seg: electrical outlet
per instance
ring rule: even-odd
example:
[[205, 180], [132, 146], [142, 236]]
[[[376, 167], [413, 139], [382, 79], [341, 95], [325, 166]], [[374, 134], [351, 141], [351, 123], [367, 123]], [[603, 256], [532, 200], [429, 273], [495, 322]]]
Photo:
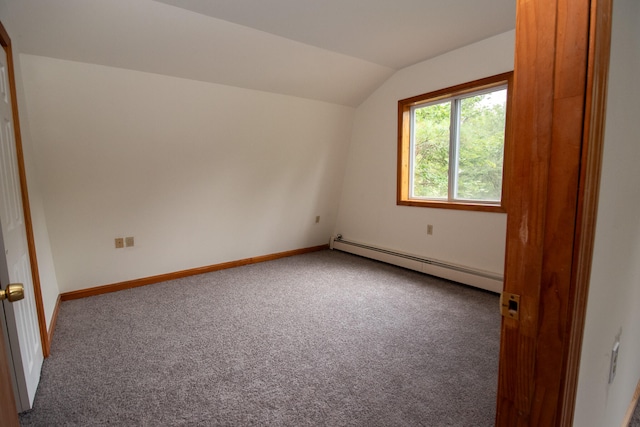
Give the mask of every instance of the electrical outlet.
[[125, 247], [124, 246], [124, 239], [122, 238], [115, 238], [115, 247], [116, 249]]
[[128, 247], [133, 247], [134, 245], [134, 237], [132, 236], [130, 237], [126, 237], [125, 240], [125, 246]]
[[429, 235], [433, 235], [433, 225], [429, 224], [427, 226], [427, 234]]
[[612, 383], [615, 377], [617, 369], [618, 357], [618, 352], [620, 344], [619, 341], [616, 341], [613, 347], [611, 354], [610, 370], [609, 379], [609, 384], [613, 384]]
[[315, 221], [315, 223], [319, 223], [320, 221], [320, 216], [316, 216]]

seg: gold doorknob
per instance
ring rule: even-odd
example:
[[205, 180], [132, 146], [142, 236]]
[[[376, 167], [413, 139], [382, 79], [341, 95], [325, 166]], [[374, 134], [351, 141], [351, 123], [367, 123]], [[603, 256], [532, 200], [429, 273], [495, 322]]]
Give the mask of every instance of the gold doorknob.
[[7, 299], [9, 302], [13, 302], [21, 300], [24, 298], [24, 289], [23, 284], [20, 283], [8, 284], [5, 290], [0, 290], [0, 301]]

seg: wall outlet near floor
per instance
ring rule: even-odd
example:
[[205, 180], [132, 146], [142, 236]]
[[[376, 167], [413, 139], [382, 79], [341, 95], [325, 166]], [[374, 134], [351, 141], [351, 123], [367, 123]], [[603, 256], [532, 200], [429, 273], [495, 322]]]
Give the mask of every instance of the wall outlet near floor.
[[134, 237], [132, 236], [125, 238], [125, 246], [128, 247], [133, 247], [134, 245]]
[[433, 225], [429, 224], [427, 226], [427, 234], [429, 235], [433, 235]]
[[122, 238], [115, 238], [115, 247], [116, 249], [123, 248], [124, 246], [124, 239]]
[[612, 349], [611, 355], [610, 368], [609, 379], [608, 383], [611, 384], [614, 380], [616, 373], [618, 361], [618, 353], [620, 344], [619, 340], [617, 340], [614, 345]]

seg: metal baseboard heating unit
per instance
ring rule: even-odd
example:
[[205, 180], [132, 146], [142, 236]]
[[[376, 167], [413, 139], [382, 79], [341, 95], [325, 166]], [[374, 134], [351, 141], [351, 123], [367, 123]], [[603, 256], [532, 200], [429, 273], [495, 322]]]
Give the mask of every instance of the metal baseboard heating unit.
[[503, 292], [503, 276], [496, 273], [453, 264], [387, 249], [347, 240], [338, 234], [332, 237], [330, 243], [330, 248], [377, 260], [383, 262], [435, 276], [498, 293]]

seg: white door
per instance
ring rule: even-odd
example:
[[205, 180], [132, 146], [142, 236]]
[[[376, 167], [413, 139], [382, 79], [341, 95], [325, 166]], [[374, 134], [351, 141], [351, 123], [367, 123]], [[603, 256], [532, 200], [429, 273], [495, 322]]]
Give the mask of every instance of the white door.
[[16, 403], [20, 412], [31, 408], [39, 380], [43, 357], [35, 301], [21, 195], [9, 84], [7, 60], [5, 50], [0, 47], [0, 192], [0, 219], [5, 258], [0, 257], [0, 271], [6, 268], [1, 287], [7, 287], [5, 282], [7, 273], [11, 283], [23, 283], [25, 299], [13, 303], [3, 302], [16, 387]]

